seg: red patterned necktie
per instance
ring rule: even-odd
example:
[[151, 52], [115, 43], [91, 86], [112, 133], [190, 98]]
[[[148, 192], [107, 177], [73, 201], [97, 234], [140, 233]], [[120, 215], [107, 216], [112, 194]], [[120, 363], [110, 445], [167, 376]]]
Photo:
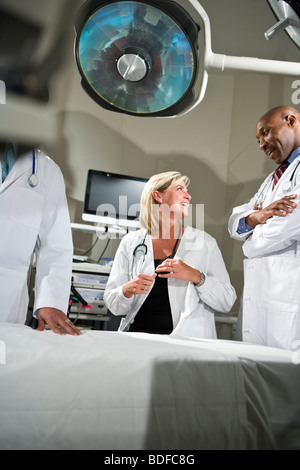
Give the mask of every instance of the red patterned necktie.
[[282, 175], [285, 171], [289, 165], [289, 162], [288, 162], [281, 164], [274, 173], [273, 186], [273, 190], [275, 187]]

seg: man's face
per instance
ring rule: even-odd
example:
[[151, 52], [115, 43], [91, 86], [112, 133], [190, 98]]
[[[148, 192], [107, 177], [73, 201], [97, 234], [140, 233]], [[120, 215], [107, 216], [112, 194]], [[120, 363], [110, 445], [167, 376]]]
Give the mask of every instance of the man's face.
[[256, 136], [259, 143], [260, 149], [264, 151], [267, 156], [279, 165], [285, 161], [293, 150], [297, 147], [295, 133], [295, 127], [291, 125], [291, 120], [283, 118], [277, 114], [264, 117], [258, 122], [256, 129]]

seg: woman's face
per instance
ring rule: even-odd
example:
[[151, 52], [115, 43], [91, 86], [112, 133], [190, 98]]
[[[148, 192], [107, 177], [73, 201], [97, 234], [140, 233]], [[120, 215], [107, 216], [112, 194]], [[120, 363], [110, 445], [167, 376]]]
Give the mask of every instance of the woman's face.
[[184, 182], [182, 181], [177, 183], [172, 187], [163, 193], [157, 192], [155, 199], [160, 203], [162, 211], [164, 210], [164, 206], [167, 206], [172, 213], [180, 219], [188, 216], [189, 205], [190, 203], [191, 197]]

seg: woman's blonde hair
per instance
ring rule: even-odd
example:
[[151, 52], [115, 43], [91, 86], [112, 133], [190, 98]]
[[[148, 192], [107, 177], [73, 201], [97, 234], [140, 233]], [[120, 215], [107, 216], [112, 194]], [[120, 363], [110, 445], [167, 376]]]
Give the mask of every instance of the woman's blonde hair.
[[157, 232], [159, 224], [159, 203], [154, 198], [152, 194], [155, 191], [162, 193], [173, 187], [180, 182], [184, 182], [187, 187], [190, 182], [189, 178], [176, 171], [171, 171], [153, 175], [147, 182], [142, 193], [140, 203], [140, 224], [142, 228], [146, 229], [149, 234], [152, 234]]

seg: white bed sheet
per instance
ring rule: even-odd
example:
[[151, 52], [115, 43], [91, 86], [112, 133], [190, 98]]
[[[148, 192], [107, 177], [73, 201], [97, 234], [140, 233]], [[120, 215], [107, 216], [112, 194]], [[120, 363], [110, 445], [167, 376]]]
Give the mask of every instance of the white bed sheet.
[[[209, 340], [197, 340], [142, 334], [98, 331], [85, 331], [81, 337], [58, 336], [50, 331], [38, 332], [26, 326], [2, 324], [0, 328], [0, 339], [6, 350], [6, 364], [0, 366], [0, 449], [173, 450], [223, 449], [271, 449], [293, 444], [294, 429], [300, 428], [300, 366], [293, 363], [292, 353], [267, 347], [253, 346], [231, 341]], [[283, 436], [288, 436], [292, 437], [284, 443]]]

